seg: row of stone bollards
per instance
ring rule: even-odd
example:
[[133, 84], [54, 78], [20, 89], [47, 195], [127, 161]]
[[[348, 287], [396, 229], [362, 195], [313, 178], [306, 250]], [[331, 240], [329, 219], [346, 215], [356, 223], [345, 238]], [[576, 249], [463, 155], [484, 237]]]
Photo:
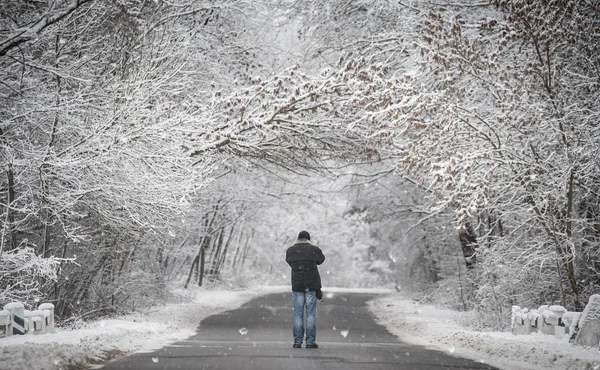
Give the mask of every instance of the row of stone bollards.
[[6, 336], [17, 335], [21, 335], [26, 333], [41, 334], [54, 331], [54, 305], [51, 303], [44, 303], [39, 305], [38, 309], [33, 311], [25, 310], [23, 304], [19, 302], [13, 302], [5, 305], [3, 310], [0, 310], [0, 326], [5, 328]]
[[561, 306], [541, 306], [536, 310], [530, 310], [516, 306], [512, 306], [512, 323], [511, 328], [513, 334], [517, 335], [537, 332], [545, 334], [553, 335], [560, 338], [568, 334], [570, 342], [580, 345], [596, 347], [600, 345], [600, 295], [596, 294], [591, 296], [583, 312], [570, 312]]

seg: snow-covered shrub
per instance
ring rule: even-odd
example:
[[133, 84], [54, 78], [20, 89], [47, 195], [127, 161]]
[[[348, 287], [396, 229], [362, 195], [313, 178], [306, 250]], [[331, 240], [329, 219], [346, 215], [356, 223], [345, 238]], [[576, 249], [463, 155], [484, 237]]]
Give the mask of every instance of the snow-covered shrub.
[[56, 281], [58, 268], [61, 262], [59, 258], [44, 258], [35, 253], [34, 249], [30, 247], [18, 247], [20, 248], [0, 253], [0, 272], [3, 276], [0, 280], [0, 307], [7, 303], [18, 301], [30, 305], [34, 305], [43, 295], [43, 288], [45, 283], [52, 283]]

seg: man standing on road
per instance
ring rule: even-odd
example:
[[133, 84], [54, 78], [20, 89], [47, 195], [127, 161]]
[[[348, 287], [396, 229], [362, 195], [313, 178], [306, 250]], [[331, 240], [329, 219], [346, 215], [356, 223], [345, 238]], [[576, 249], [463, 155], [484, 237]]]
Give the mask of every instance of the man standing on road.
[[290, 265], [291, 269], [292, 294], [294, 309], [294, 314], [293, 331], [294, 341], [293, 348], [301, 348], [304, 336], [305, 329], [304, 324], [304, 311], [306, 308], [306, 348], [318, 348], [316, 341], [316, 329], [317, 299], [322, 299], [321, 284], [320, 277], [317, 266], [323, 263], [325, 258], [320, 248], [310, 242], [310, 234], [306, 231], [301, 231], [295, 244], [287, 249], [286, 254], [286, 262]]

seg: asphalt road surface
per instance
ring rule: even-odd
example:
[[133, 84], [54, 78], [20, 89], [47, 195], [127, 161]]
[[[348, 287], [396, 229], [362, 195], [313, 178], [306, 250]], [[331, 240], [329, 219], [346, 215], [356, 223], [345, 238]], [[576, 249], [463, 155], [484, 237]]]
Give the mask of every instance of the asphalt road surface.
[[375, 295], [362, 293], [336, 293], [318, 304], [317, 337], [318, 349], [293, 349], [292, 325], [293, 313], [291, 293], [278, 293], [256, 298], [239, 308], [206, 318], [200, 324], [196, 334], [184, 341], [174, 343], [155, 352], [138, 354], [106, 364], [102, 370], [142, 369], [155, 370], [186, 370], [213, 369], [217, 370], [312, 369], [326, 370], [333, 369], [380, 370], [415, 369], [495, 369], [489, 365], [453, 356], [446, 353], [404, 343], [375, 322], [366, 305]]

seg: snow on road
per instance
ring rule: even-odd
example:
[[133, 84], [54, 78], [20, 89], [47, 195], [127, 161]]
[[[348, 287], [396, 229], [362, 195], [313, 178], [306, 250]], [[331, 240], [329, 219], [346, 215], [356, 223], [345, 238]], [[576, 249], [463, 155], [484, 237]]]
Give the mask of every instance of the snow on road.
[[553, 336], [536, 333], [516, 336], [508, 332], [479, 332], [468, 328], [469, 314], [422, 304], [407, 298], [400, 293], [379, 297], [370, 302], [370, 309], [378, 319], [379, 323], [387, 327], [389, 331], [405, 342], [431, 347], [492, 365], [507, 370], [519, 369], [528, 370], [536, 369], [553, 370], [600, 369], [600, 352], [598, 348], [585, 348], [571, 344], [566, 336], [560, 339]]

